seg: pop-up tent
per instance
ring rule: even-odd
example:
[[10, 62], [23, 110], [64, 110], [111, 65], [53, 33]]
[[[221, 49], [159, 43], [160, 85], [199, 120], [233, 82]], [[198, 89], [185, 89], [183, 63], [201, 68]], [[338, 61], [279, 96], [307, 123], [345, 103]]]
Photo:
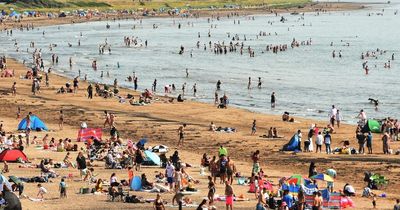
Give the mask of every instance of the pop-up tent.
[[299, 140], [297, 135], [294, 135], [289, 142], [290, 143], [285, 144], [283, 147], [283, 151], [293, 151], [298, 150]]
[[381, 133], [381, 123], [378, 121], [376, 120], [372, 120], [370, 118], [362, 129], [362, 132], [365, 133], [366, 133], [370, 131], [373, 133]]
[[146, 157], [146, 161], [143, 163], [146, 165], [158, 165], [158, 167], [161, 163], [160, 157], [156, 154], [155, 153], [148, 150], [144, 151], [144, 153]]
[[131, 184], [130, 189], [136, 191], [140, 191], [142, 188], [141, 178], [139, 176], [135, 176], [131, 181]]
[[[29, 118], [31, 119], [30, 128], [30, 129], [38, 131], [47, 130], [49, 130], [48, 129], [44, 123], [44, 122], [40, 120], [37, 116], [33, 115]], [[26, 130], [27, 128], [27, 121], [25, 117], [24, 119], [22, 119], [18, 126], [18, 130]]]
[[26, 161], [28, 160], [26, 156], [22, 151], [15, 149], [13, 150], [3, 150], [0, 154], [0, 162], [5, 162], [3, 161], [12, 162], [16, 162], [19, 158], [24, 161]]

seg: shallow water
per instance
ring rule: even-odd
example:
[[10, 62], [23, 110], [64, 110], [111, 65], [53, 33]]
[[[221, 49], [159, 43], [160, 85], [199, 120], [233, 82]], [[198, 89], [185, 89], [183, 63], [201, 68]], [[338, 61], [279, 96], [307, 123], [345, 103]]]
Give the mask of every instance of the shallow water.
[[[25, 52], [32, 40], [41, 49], [48, 68], [52, 53], [56, 53], [61, 61], [55, 68], [58, 73], [71, 77], [78, 76], [78, 69], [91, 80], [111, 83], [117, 77], [120, 85], [132, 88], [133, 84], [124, 80], [134, 71], [139, 79], [139, 89], [150, 89], [154, 78], [158, 80], [158, 93], [163, 93], [163, 86], [174, 83], [179, 91], [185, 81], [187, 85], [187, 97], [192, 96], [192, 85], [197, 82], [198, 94], [196, 100], [213, 103], [215, 84], [219, 78], [223, 83], [219, 96], [226, 92], [232, 105], [264, 113], [280, 114], [286, 111], [298, 116], [320, 119], [326, 119], [331, 105], [335, 104], [341, 111], [346, 122], [355, 123], [355, 116], [362, 107], [369, 117], [383, 118], [388, 116], [399, 117], [400, 100], [399, 61], [400, 14], [394, 15], [395, 11], [400, 9], [400, 1], [392, 1], [392, 4], [380, 4], [364, 10], [347, 12], [335, 12], [323, 14], [307, 13], [304, 17], [285, 14], [286, 23], [279, 22], [280, 18], [272, 15], [257, 15], [253, 21], [247, 17], [240, 17], [240, 25], [225, 17], [219, 21], [215, 20], [211, 24], [217, 24], [217, 28], [211, 28], [206, 19], [185, 19], [175, 18], [175, 26], [171, 18], [157, 18], [145, 19], [141, 25], [138, 21], [128, 20], [109, 23], [112, 29], [106, 30], [106, 22], [97, 22], [58, 26], [44, 27], [27, 32], [14, 31], [13, 37], [7, 36], [4, 32], [0, 34], [0, 53], [22, 60], [31, 61], [31, 55]], [[241, 41], [246, 34], [245, 49], [249, 46], [255, 49], [255, 57], [251, 59], [245, 51], [242, 56], [238, 52], [224, 55], [215, 55], [209, 50], [208, 41], [230, 43], [226, 33], [239, 34]], [[378, 59], [368, 59], [370, 73], [366, 76], [362, 67], [361, 53], [377, 49], [388, 50], [384, 55], [378, 55]], [[123, 36], [137, 36], [143, 41], [148, 40], [148, 48], [128, 48], [124, 46]], [[276, 54], [269, 52], [262, 53], [267, 44], [289, 44], [289, 50]], [[98, 45], [106, 40], [112, 45], [112, 54], [98, 55]], [[305, 41], [312, 38], [312, 45], [291, 49], [290, 44], [293, 38], [300, 41]], [[271, 91], [277, 92], [277, 107], [272, 110], [269, 103]], [[371, 97], [378, 99], [381, 103], [377, 112], [367, 99]], [[382, 68], [390, 57], [395, 52], [395, 58], [390, 69]], [[332, 50], [342, 51], [343, 58], [332, 58]], [[92, 71], [91, 63], [95, 58], [98, 63], [98, 71]], [[263, 89], [256, 88], [258, 76], [263, 79]], [[261, 30], [272, 34], [271, 36], [255, 37]], [[381, 12], [384, 7], [384, 16], [375, 15], [367, 16], [368, 13]], [[185, 55], [178, 55], [180, 45], [185, 46]], [[248, 77], [252, 77], [252, 90], [247, 89]], [[73, 68], [69, 69], [68, 60], [71, 55], [74, 63]], [[13, 39], [18, 41], [20, 52], [16, 52]], [[50, 43], [59, 45], [50, 52], [48, 47]], [[185, 68], [189, 69], [190, 78], [185, 78]], [[201, 49], [196, 49], [196, 43], [199, 39]], [[193, 22], [194, 27], [186, 25], [188, 21]], [[203, 50], [203, 43], [207, 43], [207, 51]], [[178, 30], [177, 23], [182, 23], [182, 28]], [[158, 29], [152, 29], [153, 24], [159, 25]], [[100, 78], [101, 71], [104, 71], [104, 78]], [[82, 46], [76, 46], [79, 38]], [[108, 70], [111, 78], [105, 77]], [[202, 38], [196, 38], [199, 31]], [[189, 56], [193, 49], [193, 59]], [[211, 37], [206, 36], [210, 29]], [[74, 44], [70, 49], [67, 43]], [[131, 29], [135, 23], [137, 29]], [[121, 68], [116, 67], [118, 61]], [[269, 26], [268, 21], [274, 22]], [[329, 45], [334, 41], [334, 46]], [[344, 46], [348, 42], [350, 46]]]

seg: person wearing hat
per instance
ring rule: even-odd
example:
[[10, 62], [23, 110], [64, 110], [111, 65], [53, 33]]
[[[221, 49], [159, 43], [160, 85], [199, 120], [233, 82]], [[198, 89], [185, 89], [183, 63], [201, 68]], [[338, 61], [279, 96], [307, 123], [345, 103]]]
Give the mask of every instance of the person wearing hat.
[[278, 209], [281, 210], [289, 210], [289, 207], [288, 207], [286, 202], [284, 201], [283, 201], [280, 208]]

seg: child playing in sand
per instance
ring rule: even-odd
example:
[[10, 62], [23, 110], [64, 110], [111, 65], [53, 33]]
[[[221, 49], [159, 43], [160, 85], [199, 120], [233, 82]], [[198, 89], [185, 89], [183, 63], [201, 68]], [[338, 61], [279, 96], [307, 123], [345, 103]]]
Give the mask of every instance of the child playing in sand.
[[44, 199], [44, 195], [47, 193], [47, 189], [46, 189], [40, 184], [37, 185], [37, 186], [39, 189], [37, 196], [38, 197], [43, 200]]
[[64, 178], [63, 180], [62, 178], [59, 186], [60, 194], [60, 198], [65, 198], [67, 197], [67, 193], [66, 191], [67, 187], [67, 183], [66, 185]]

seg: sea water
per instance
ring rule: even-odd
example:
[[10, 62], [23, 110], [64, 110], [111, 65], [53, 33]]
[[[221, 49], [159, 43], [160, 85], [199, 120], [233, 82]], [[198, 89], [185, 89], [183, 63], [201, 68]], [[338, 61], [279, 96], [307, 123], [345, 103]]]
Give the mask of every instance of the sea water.
[[[93, 22], [57, 26], [41, 27], [22, 32], [15, 29], [12, 38], [4, 32], [0, 34], [0, 53], [24, 61], [31, 62], [32, 55], [26, 52], [27, 47], [31, 53], [34, 49], [29, 47], [30, 41], [35, 42], [35, 48], [40, 48], [47, 68], [51, 66], [51, 55], [55, 52], [59, 57], [59, 64], [53, 67], [55, 72], [73, 78], [81, 71], [81, 80], [86, 73], [90, 81], [112, 84], [115, 77], [121, 86], [133, 88], [133, 84], [125, 79], [135, 72], [140, 90], [151, 89], [153, 81], [157, 78], [157, 93], [162, 94], [165, 85], [175, 84], [177, 91], [174, 95], [179, 94], [183, 83], [187, 83], [185, 98], [213, 104], [217, 80], [221, 80], [223, 84], [219, 94], [220, 98], [225, 92], [229, 98], [230, 105], [270, 114], [282, 114], [285, 110], [296, 116], [328, 120], [328, 111], [333, 104], [341, 110], [345, 122], [355, 123], [357, 114], [363, 108], [369, 117], [379, 118], [390, 117], [399, 117], [400, 85], [400, 42], [400, 14], [395, 15], [395, 11], [400, 9], [400, 1], [392, 1], [391, 4], [383, 4], [373, 5], [363, 10], [320, 13], [307, 13], [303, 16], [286, 14], [276, 16], [272, 14], [245, 16], [231, 18], [221, 17], [219, 21], [215, 19], [208, 23], [207, 18], [150, 18], [139, 21], [130, 20]], [[227, 46], [236, 33], [240, 38], [239, 43], [244, 42], [244, 54], [240, 55], [238, 46], [236, 53], [217, 55], [209, 48], [208, 42], [224, 42]], [[367, 76], [362, 68], [361, 52], [374, 51], [378, 48], [387, 52], [374, 58], [368, 58], [369, 73]], [[123, 36], [135, 36], [143, 43], [148, 40], [148, 47], [125, 47]], [[279, 53], [265, 52], [268, 44], [287, 44], [289, 49]], [[293, 48], [289, 45], [293, 38], [300, 41], [312, 40], [312, 44]], [[99, 54], [99, 45], [106, 42], [111, 45], [111, 56], [107, 50], [103, 56]], [[270, 95], [272, 91], [276, 93], [277, 103], [276, 108], [270, 109]], [[379, 99], [380, 103], [378, 111], [368, 102], [368, 98]], [[384, 68], [384, 63], [390, 59], [393, 52], [395, 56], [390, 69]], [[255, 57], [250, 58], [246, 50], [249, 45], [255, 52]], [[97, 60], [98, 70], [94, 71], [91, 66], [92, 60]], [[197, 96], [193, 98], [192, 87], [197, 82]], [[258, 76], [263, 79], [262, 89], [257, 88]], [[256, 37], [260, 31], [266, 32], [272, 35]], [[185, 52], [182, 56], [178, 54], [181, 45], [185, 47]], [[252, 78], [251, 89], [247, 89], [248, 77]], [[49, 50], [49, 44], [57, 44], [53, 51]], [[69, 67], [69, 57], [72, 57], [73, 67]], [[15, 39], [18, 43], [19, 53], [14, 45]], [[332, 58], [332, 50], [336, 50], [336, 58]], [[189, 78], [186, 78], [185, 68], [189, 70]], [[282, 15], [287, 21], [279, 22]], [[195, 46], [200, 40], [200, 50]], [[338, 58], [338, 54], [341, 49], [342, 58]], [[105, 77], [99, 78], [102, 70]], [[205, 43], [208, 50], [202, 50]], [[106, 24], [110, 24], [110, 29], [106, 29]], [[153, 24], [159, 28], [153, 30]], [[70, 42], [73, 47], [67, 47]], [[80, 39], [81, 46], [77, 46]], [[116, 67], [119, 61], [120, 68]], [[181, 28], [177, 29], [180, 22]], [[229, 39], [227, 33], [231, 35]]]

